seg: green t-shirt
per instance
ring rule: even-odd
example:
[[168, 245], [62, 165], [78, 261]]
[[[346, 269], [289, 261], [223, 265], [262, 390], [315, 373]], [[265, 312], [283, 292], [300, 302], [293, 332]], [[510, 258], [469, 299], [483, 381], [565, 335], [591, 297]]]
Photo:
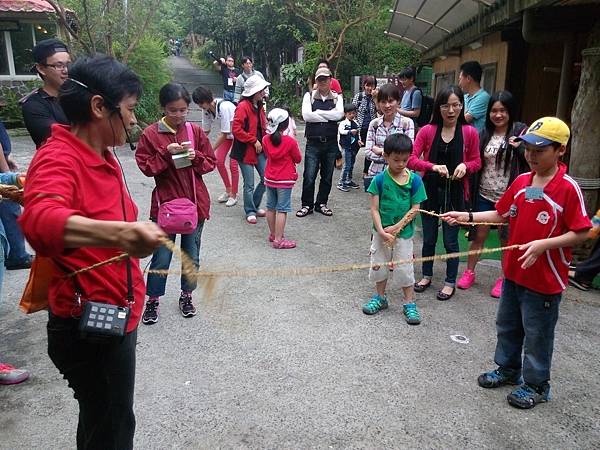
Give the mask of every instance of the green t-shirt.
[[[427, 199], [426, 192], [421, 177], [417, 174], [407, 169], [405, 169], [409, 174], [409, 180], [404, 184], [400, 184], [390, 176], [387, 167], [383, 172], [374, 177], [367, 191], [371, 194], [379, 196], [379, 209], [382, 225], [384, 228], [398, 223], [406, 214], [411, 209], [412, 205], [418, 204]], [[412, 237], [414, 233], [414, 228], [413, 221], [401, 231], [398, 237], [408, 239]], [[381, 186], [383, 192], [379, 192]]]

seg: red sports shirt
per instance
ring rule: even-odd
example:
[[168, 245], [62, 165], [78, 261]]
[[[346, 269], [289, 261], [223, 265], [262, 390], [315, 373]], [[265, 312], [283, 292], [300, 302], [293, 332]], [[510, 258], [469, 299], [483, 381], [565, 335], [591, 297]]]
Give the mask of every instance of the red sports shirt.
[[[64, 247], [64, 229], [69, 216], [76, 215], [98, 220], [123, 221], [122, 198], [125, 204], [126, 221], [132, 222], [137, 220], [137, 207], [125, 188], [120, 167], [110, 151], [106, 151], [103, 159], [89, 147], [72, 134], [68, 126], [53, 125], [51, 136], [36, 153], [28, 170], [24, 199], [24, 212], [19, 222], [28, 241], [38, 254], [51, 257], [70, 270], [76, 270], [107, 259], [122, 253], [120, 249], [84, 247], [70, 250]], [[77, 279], [85, 297], [92, 300], [127, 307], [126, 263], [121, 261], [77, 275]], [[64, 279], [64, 272], [57, 270], [49, 289], [49, 307], [53, 314], [65, 318], [71, 317], [74, 306], [74, 283]], [[145, 286], [138, 259], [132, 259], [134, 302], [126, 331], [131, 332], [137, 327], [144, 302]]]
[[[566, 174], [566, 166], [559, 162], [559, 169], [554, 177], [543, 189], [543, 198], [534, 200], [526, 198], [526, 189], [531, 185], [534, 172], [525, 173], [516, 178], [509, 188], [496, 204], [496, 210], [501, 216], [509, 218], [509, 245], [529, 243], [531, 241], [559, 236], [569, 231], [581, 231], [591, 228], [591, 222], [587, 215], [581, 191], [575, 181]], [[503, 261], [503, 270], [506, 278], [533, 291], [544, 294], [556, 294], [562, 292], [568, 284], [568, 268], [571, 258], [571, 249], [567, 247], [549, 250], [542, 254], [530, 268], [522, 269], [518, 259], [525, 251], [513, 250], [507, 251]]]

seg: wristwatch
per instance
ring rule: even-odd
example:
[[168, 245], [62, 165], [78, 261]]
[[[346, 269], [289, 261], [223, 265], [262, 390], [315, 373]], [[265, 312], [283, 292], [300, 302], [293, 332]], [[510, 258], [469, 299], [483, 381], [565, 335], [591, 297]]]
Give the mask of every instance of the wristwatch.
[[468, 217], [468, 222], [471, 223], [473, 222], [473, 215], [472, 211], [469, 211], [468, 213], [469, 219]]

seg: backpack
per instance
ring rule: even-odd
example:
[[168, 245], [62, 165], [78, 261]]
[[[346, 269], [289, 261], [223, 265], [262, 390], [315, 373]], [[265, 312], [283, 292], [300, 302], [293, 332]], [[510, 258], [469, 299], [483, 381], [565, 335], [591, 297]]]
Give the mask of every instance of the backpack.
[[434, 99], [430, 96], [426, 96], [420, 88], [416, 87], [412, 91], [410, 95], [410, 101], [412, 106], [412, 98], [415, 91], [419, 90], [421, 93], [422, 101], [420, 111], [420, 113], [418, 117], [413, 118], [417, 126], [421, 127], [429, 123], [431, 120], [433, 112]]

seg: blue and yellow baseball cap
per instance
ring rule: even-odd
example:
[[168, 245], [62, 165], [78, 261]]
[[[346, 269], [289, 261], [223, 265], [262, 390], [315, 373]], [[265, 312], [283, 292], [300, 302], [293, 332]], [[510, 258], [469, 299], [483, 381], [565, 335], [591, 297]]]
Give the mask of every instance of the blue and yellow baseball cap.
[[524, 141], [530, 145], [539, 146], [546, 146], [556, 142], [563, 145], [566, 145], [570, 137], [570, 130], [567, 124], [563, 121], [555, 117], [544, 117], [537, 120], [530, 126], [525, 134], [517, 138], [516, 141]]

